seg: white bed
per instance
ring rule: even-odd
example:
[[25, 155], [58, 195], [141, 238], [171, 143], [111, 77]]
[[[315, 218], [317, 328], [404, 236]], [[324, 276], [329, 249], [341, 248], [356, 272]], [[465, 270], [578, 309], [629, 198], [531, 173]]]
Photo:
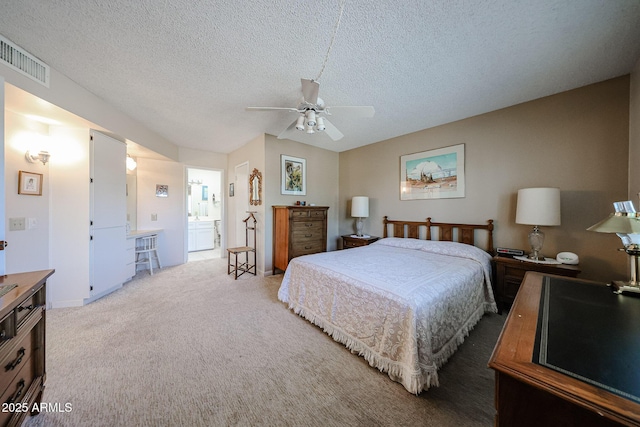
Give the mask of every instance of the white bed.
[[[486, 251], [465, 243], [389, 237], [363, 247], [304, 256], [292, 259], [288, 266], [277, 296], [296, 313], [322, 328], [327, 333], [352, 351], [364, 357], [370, 365], [388, 373], [390, 378], [402, 384], [410, 392], [415, 394], [438, 384], [438, 370], [454, 352], [485, 312], [497, 312], [491, 282], [491, 257]], [[418, 237], [417, 227], [427, 223], [411, 223], [418, 226], [410, 231], [411, 237]], [[435, 225], [428, 220], [428, 230]], [[397, 231], [401, 228], [398, 224], [392, 224]], [[385, 216], [385, 226], [395, 221], [388, 221]]]

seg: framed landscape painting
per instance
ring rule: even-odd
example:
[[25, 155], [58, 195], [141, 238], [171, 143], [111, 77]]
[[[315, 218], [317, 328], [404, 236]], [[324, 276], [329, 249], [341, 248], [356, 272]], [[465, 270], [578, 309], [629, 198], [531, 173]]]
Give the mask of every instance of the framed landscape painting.
[[464, 154], [465, 144], [461, 144], [447, 147], [401, 156], [400, 161], [400, 200], [438, 199], [449, 198], [460, 198], [465, 197]]

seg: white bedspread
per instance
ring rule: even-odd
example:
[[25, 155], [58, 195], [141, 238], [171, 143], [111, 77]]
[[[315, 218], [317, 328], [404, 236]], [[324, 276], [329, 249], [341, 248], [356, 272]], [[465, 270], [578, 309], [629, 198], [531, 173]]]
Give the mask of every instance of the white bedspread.
[[402, 384], [412, 394], [438, 385], [437, 371], [454, 352], [485, 312], [497, 312], [490, 280], [491, 276], [490, 255], [478, 248], [460, 243], [394, 238], [386, 238], [368, 246], [339, 251], [328, 252], [294, 258], [288, 265], [277, 297], [297, 313], [320, 327], [337, 341], [366, 358], [369, 363]]

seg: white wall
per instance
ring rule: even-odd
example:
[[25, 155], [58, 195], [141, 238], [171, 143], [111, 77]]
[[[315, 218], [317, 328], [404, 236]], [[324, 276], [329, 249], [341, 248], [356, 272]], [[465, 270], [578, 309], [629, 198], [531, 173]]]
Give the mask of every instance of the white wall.
[[[30, 149], [50, 149], [49, 127], [6, 110], [5, 115], [6, 130], [5, 137], [5, 191], [6, 208], [5, 213], [7, 221], [6, 230], [6, 239], [9, 243], [6, 252], [6, 274], [45, 269], [50, 268], [49, 257], [49, 206], [51, 177], [49, 173], [50, 161], [46, 166], [39, 162], [29, 164], [25, 158], [25, 152]], [[26, 195], [18, 195], [18, 179], [19, 171], [24, 171], [43, 174], [43, 183], [42, 196]], [[37, 227], [19, 231], [9, 231], [8, 223], [10, 218], [34, 218], [37, 222]]]
[[[185, 262], [187, 249], [186, 228], [187, 215], [186, 206], [186, 178], [183, 164], [176, 162], [139, 158], [137, 170], [137, 195], [138, 199], [137, 212], [137, 230], [164, 229], [159, 235], [159, 256], [163, 267], [181, 264]], [[156, 188], [157, 184], [169, 186], [168, 197], [156, 197]], [[152, 220], [152, 215], [157, 215], [157, 220]]]
[[49, 209], [51, 220], [50, 249], [50, 267], [56, 269], [56, 273], [50, 278], [47, 292], [52, 308], [75, 306], [81, 306], [90, 295], [90, 259], [89, 255], [90, 237], [90, 153], [89, 146], [90, 130], [79, 128], [52, 127], [50, 131], [52, 140], [51, 150], [50, 173], [51, 196]]

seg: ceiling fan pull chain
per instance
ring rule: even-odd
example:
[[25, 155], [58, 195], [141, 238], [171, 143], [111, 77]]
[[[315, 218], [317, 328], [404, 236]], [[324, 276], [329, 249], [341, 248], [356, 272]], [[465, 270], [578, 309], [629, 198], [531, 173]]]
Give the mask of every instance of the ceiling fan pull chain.
[[346, 0], [340, 0], [340, 9], [338, 18], [336, 22], [329, 46], [326, 54], [320, 71], [318, 75], [314, 81], [319, 81], [322, 75], [329, 57], [341, 20]]

